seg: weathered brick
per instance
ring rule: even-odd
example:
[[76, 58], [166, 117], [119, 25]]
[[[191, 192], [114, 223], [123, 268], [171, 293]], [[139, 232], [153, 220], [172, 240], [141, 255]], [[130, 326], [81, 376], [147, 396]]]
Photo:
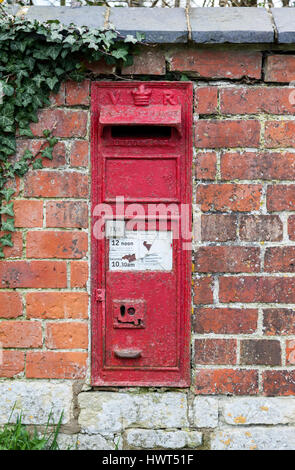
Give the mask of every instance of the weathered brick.
[[195, 348], [194, 359], [196, 364], [236, 364], [237, 360], [237, 341], [233, 339], [228, 340], [226, 339], [207, 339], [196, 339], [194, 343]]
[[270, 309], [263, 309], [263, 328], [264, 334], [271, 336], [276, 335], [295, 335], [295, 311], [291, 309], [281, 308], [274, 308]]
[[45, 343], [47, 348], [52, 349], [86, 349], [88, 345], [88, 326], [86, 323], [76, 322], [65, 322], [57, 323], [51, 322], [46, 324], [46, 339]]
[[276, 340], [270, 340], [262, 339], [256, 340], [241, 340], [240, 347], [240, 360], [241, 364], [246, 365], [267, 365], [272, 366], [277, 365], [281, 365], [281, 349], [280, 342]]
[[71, 282], [71, 287], [76, 287], [85, 288], [87, 284], [88, 278], [88, 263], [85, 261], [72, 261], [71, 264], [70, 268]]
[[228, 334], [250, 334], [255, 332], [257, 328], [258, 311], [256, 309], [226, 308], [197, 308], [193, 317], [193, 323], [194, 331], [201, 334], [205, 333]]
[[20, 351], [16, 351], [2, 350], [2, 362], [0, 362], [0, 377], [5, 377], [9, 378], [21, 373], [24, 371], [24, 352]]
[[224, 88], [220, 90], [220, 112], [226, 114], [254, 114], [258, 113], [281, 114], [294, 114], [295, 110], [294, 105], [290, 99], [290, 88], [286, 87], [233, 87], [229, 88]]
[[260, 206], [261, 193], [262, 189], [261, 185], [239, 184], [201, 184], [197, 186], [196, 199], [196, 203], [201, 205], [202, 211], [219, 211], [226, 212], [230, 211], [245, 212], [256, 210], [258, 210]]
[[[16, 158], [21, 157], [26, 149], [30, 150], [34, 156], [41, 157], [40, 152], [48, 147], [48, 142], [44, 139], [40, 139], [36, 140], [32, 139], [17, 139], [17, 151]], [[45, 168], [59, 168], [66, 165], [66, 147], [64, 142], [58, 142], [53, 149], [52, 156], [53, 156], [52, 160], [46, 158], [42, 158], [43, 166]]]
[[236, 239], [237, 219], [235, 215], [215, 214], [203, 214], [201, 218], [201, 232], [203, 241], [214, 241], [218, 242], [233, 241]]
[[86, 372], [87, 353], [81, 352], [58, 352], [48, 351], [36, 352], [30, 351], [27, 353], [26, 366], [26, 374], [27, 378], [41, 378], [72, 379], [84, 379]]
[[288, 83], [295, 80], [295, 55], [273, 54], [266, 57], [266, 61], [265, 70], [265, 82], [284, 82]]
[[199, 272], [230, 272], [234, 273], [243, 272], [258, 272], [260, 269], [260, 261], [259, 257], [260, 253], [260, 249], [255, 247], [227, 246], [207, 246], [197, 249], [195, 256], [195, 270]]
[[209, 277], [204, 277], [202, 278], [198, 278], [194, 280], [194, 303], [197, 304], [211, 304], [213, 301], [213, 292], [214, 282], [213, 278]]
[[156, 49], [150, 50], [149, 47], [144, 47], [144, 46], [139, 49], [139, 54], [133, 56], [133, 65], [127, 66], [123, 66], [122, 71], [122, 75], [165, 75], [166, 71], [166, 64], [164, 52]]
[[42, 346], [42, 333], [41, 322], [35, 321], [0, 321], [0, 342], [3, 347], [18, 348], [36, 348]]
[[83, 105], [88, 106], [90, 97], [90, 80], [85, 80], [81, 82], [67, 81], [66, 84], [66, 105], [71, 106], [79, 105]]
[[65, 82], [62, 82], [58, 93], [51, 93], [50, 97], [49, 97], [51, 105], [52, 106], [61, 106], [65, 105]]
[[265, 259], [264, 268], [266, 272], [295, 272], [295, 247], [287, 246], [282, 247], [267, 247], [265, 254]]
[[199, 152], [197, 153], [196, 162], [196, 178], [202, 180], [214, 180], [216, 176], [216, 153], [214, 152]]
[[20, 295], [18, 292], [10, 291], [0, 291], [0, 318], [14, 318], [18, 317], [23, 314], [22, 313], [22, 303]]
[[239, 235], [241, 240], [246, 241], [281, 241], [283, 237], [283, 225], [281, 220], [279, 216], [275, 215], [242, 215], [240, 219]]
[[258, 373], [256, 370], [234, 369], [196, 369], [195, 388], [195, 393], [206, 395], [254, 395], [258, 393]]
[[295, 284], [293, 278], [271, 277], [258, 277], [254, 276], [240, 277], [221, 277], [219, 283], [219, 296], [221, 302], [246, 302], [285, 303], [295, 303]]
[[62, 288], [67, 286], [67, 279], [66, 262], [62, 261], [58, 262], [54, 261], [43, 261], [40, 260], [36, 261], [1, 261], [0, 266], [0, 288]]
[[244, 179], [254, 180], [258, 179], [269, 180], [289, 180], [295, 178], [295, 154], [288, 152], [234, 152], [226, 152], [221, 155], [221, 178], [225, 180]]
[[286, 121], [270, 121], [266, 122], [265, 127], [265, 148], [275, 148], [282, 147], [286, 148], [295, 146], [295, 122], [290, 120]]
[[105, 75], [114, 74], [116, 71], [116, 65], [112, 64], [106, 64], [105, 59], [100, 59], [102, 60], [95, 61], [90, 63], [86, 61], [83, 61], [84, 66], [85, 64], [86, 69], [91, 71], [94, 75]]
[[43, 223], [43, 201], [31, 200], [15, 200], [13, 205], [15, 214], [15, 227], [22, 227], [27, 228], [38, 227], [42, 227]]
[[213, 114], [217, 112], [218, 100], [218, 87], [198, 87], [195, 92], [195, 109], [196, 113], [201, 114]]
[[86, 319], [88, 316], [88, 294], [85, 292], [29, 292], [26, 297], [27, 311], [27, 317], [30, 318], [55, 319]]
[[295, 210], [295, 185], [269, 185], [267, 188], [267, 195], [266, 193], [267, 201], [267, 207], [268, 211], [282, 211], [289, 210], [291, 211]]
[[234, 50], [228, 51], [192, 48], [177, 49], [173, 54], [171, 60], [171, 71], [195, 72], [196, 76], [212, 78], [241, 79], [245, 76], [259, 79], [261, 76], [261, 65], [262, 57], [260, 52], [250, 52]]
[[83, 258], [87, 252], [88, 246], [88, 237], [87, 233], [79, 231], [72, 232], [68, 231], [32, 231], [27, 233], [27, 258]]
[[70, 157], [70, 163], [72, 167], [84, 167], [88, 166], [89, 145], [88, 141], [80, 140], [75, 140], [72, 144], [71, 148]]
[[30, 127], [34, 136], [39, 137], [43, 137], [43, 129], [49, 129], [52, 131], [52, 135], [59, 137], [85, 137], [87, 130], [87, 119], [88, 115], [87, 111], [82, 110], [58, 109], [48, 108], [50, 109], [44, 109], [38, 112], [38, 123], [32, 123]]
[[287, 340], [286, 343], [286, 363], [292, 365], [294, 365], [295, 363], [295, 340]]
[[51, 201], [46, 203], [46, 227], [77, 228], [86, 228], [88, 225], [88, 207], [86, 202], [82, 201]]
[[38, 171], [31, 171], [24, 179], [25, 183], [24, 194], [27, 197], [72, 197], [87, 198], [88, 194], [88, 179], [87, 175], [78, 172], [58, 171], [47, 171], [42, 170]]
[[294, 241], [295, 239], [295, 215], [294, 217], [293, 215], [288, 218], [288, 235], [290, 240]]
[[203, 119], [196, 122], [195, 129], [195, 147], [202, 148], [245, 147], [243, 146], [254, 147], [259, 146], [260, 136], [260, 125], [259, 121], [253, 120], [203, 120]]
[[263, 385], [264, 394], [269, 396], [276, 395], [280, 395], [284, 396], [295, 395], [295, 370], [267, 370], [262, 373]]

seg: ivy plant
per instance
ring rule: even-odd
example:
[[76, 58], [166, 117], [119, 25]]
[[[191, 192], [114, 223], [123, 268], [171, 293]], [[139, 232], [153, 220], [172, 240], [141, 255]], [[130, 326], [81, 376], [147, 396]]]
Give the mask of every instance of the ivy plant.
[[63, 81], [69, 79], [76, 81], [84, 80], [87, 70], [82, 58], [87, 58], [87, 62], [97, 61], [103, 58], [107, 64], [124, 63], [131, 66], [135, 43], [142, 42], [143, 38], [139, 33], [136, 37], [128, 36], [123, 40], [114, 29], [104, 30], [93, 30], [86, 27], [79, 27], [73, 24], [66, 26], [54, 20], [43, 23], [9, 15], [2, 6], [0, 12], [0, 174], [1, 216], [0, 257], [4, 258], [3, 247], [13, 245], [11, 235], [14, 230], [14, 216], [12, 199], [14, 192], [9, 182], [17, 176], [23, 177], [30, 168], [42, 168], [42, 158], [52, 159], [52, 151], [57, 140], [51, 136], [51, 130], [44, 130], [44, 135], [46, 139], [46, 148], [39, 150], [38, 155], [34, 155], [27, 149], [20, 158], [15, 158], [17, 136], [29, 138], [33, 137], [30, 127], [31, 122], [38, 122], [37, 111], [50, 104], [49, 97], [52, 92], [57, 93]]

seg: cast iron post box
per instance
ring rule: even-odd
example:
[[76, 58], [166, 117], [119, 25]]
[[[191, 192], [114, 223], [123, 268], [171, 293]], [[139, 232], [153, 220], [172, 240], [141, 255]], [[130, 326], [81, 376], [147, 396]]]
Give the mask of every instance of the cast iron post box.
[[92, 135], [92, 320], [92, 385], [188, 386], [190, 382], [190, 315], [191, 261], [190, 242], [191, 218], [192, 84], [187, 82], [97, 82], [92, 85], [91, 131]]

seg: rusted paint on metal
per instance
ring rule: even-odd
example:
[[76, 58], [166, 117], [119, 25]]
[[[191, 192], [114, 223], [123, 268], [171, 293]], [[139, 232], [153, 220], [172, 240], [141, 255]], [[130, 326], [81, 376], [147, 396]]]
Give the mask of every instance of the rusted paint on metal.
[[[168, 213], [167, 230], [172, 232], [173, 241], [172, 252], [172, 270], [128, 270], [128, 263], [135, 262], [136, 254], [130, 259], [125, 259], [127, 270], [109, 270], [109, 238], [99, 239], [92, 235], [92, 385], [153, 386], [173, 386], [184, 387], [190, 385], [190, 319], [191, 255], [190, 250], [184, 250], [180, 226], [181, 217]], [[93, 209], [99, 204], [109, 204], [115, 214], [116, 208], [115, 201], [117, 196], [124, 196], [124, 210], [131, 203], [140, 203], [146, 214], [138, 218], [141, 224], [140, 229], [135, 226], [132, 230], [150, 230], [150, 218], [155, 220], [153, 230], [161, 230], [161, 215], [147, 216], [149, 206], [162, 203], [165, 207], [172, 202], [179, 211], [181, 204], [191, 205], [192, 115], [192, 84], [187, 82], [121, 82], [94, 82], [92, 86], [92, 201]], [[102, 301], [97, 302], [97, 288], [106, 293]], [[150, 257], [151, 241], [146, 238], [144, 246]], [[126, 223], [132, 217], [124, 215]], [[191, 211], [189, 211], [189, 229], [191, 222]], [[93, 217], [93, 228], [98, 218]], [[157, 261], [157, 253], [153, 254]]]

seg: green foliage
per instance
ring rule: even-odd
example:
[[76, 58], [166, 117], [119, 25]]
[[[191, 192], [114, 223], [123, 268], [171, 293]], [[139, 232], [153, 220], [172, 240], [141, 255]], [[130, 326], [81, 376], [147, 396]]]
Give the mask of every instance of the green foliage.
[[[39, 434], [35, 426], [31, 433], [22, 422], [22, 414], [17, 416], [16, 423], [12, 424], [10, 423], [11, 415], [9, 421], [0, 432], [0, 450], [59, 450], [57, 439], [60, 430], [63, 414], [62, 412], [57, 424], [54, 424], [52, 418], [52, 413], [50, 413], [43, 434]], [[12, 413], [14, 411], [13, 407]]]
[[[38, 122], [38, 110], [50, 104], [49, 99], [50, 92], [57, 93], [62, 82], [67, 79], [78, 81], [84, 80], [86, 70], [82, 58], [87, 58], [88, 62], [96, 61], [104, 58], [107, 64], [114, 64], [122, 61], [128, 65], [132, 64], [132, 53], [135, 43], [142, 41], [142, 34], [135, 37], [129, 36], [123, 41], [115, 30], [91, 30], [86, 27], [78, 27], [72, 24], [68, 26], [63, 25], [55, 20], [44, 23], [8, 15], [2, 7], [0, 11], [0, 195], [9, 204], [2, 207], [1, 212], [5, 217], [0, 228], [6, 232], [14, 232], [13, 213], [13, 206], [10, 202], [13, 192], [12, 188], [7, 188], [7, 183], [17, 176], [23, 177], [30, 168], [37, 169], [42, 168], [42, 158], [52, 159], [52, 151], [57, 140], [51, 137], [52, 129], [44, 131], [44, 135], [47, 140], [47, 147], [34, 156], [28, 149], [19, 159], [12, 158], [16, 152], [16, 135], [33, 138], [29, 124]], [[4, 257], [3, 246], [10, 246], [11, 240], [5, 235], [0, 238], [0, 257]]]

